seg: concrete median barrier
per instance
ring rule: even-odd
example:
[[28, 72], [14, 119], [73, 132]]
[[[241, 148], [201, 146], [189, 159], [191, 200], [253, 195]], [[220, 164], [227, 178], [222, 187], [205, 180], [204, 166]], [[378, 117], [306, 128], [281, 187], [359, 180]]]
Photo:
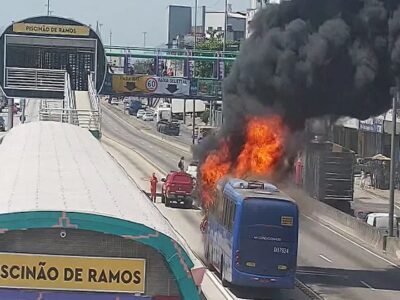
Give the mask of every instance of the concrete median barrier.
[[400, 260], [400, 239], [396, 237], [388, 237], [386, 243], [386, 254], [392, 258], [397, 259], [395, 260]]
[[383, 250], [384, 242], [384, 237], [376, 227], [371, 226], [364, 222], [342, 212], [326, 204], [309, 197], [305, 192], [290, 185], [283, 187], [283, 190], [297, 202], [301, 211], [304, 215], [312, 218], [334, 229], [338, 229], [344, 233], [376, 249]]

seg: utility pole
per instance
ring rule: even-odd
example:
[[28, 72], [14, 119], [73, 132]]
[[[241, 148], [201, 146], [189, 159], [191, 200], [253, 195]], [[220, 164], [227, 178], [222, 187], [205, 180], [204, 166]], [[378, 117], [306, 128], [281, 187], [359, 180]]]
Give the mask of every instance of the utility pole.
[[197, 17], [198, 11], [197, 13], [198, 4], [198, 0], [195, 0], [195, 4], [194, 13], [195, 14], [194, 19], [194, 46], [193, 48], [195, 52], [197, 45]]
[[192, 143], [194, 146], [195, 142], [195, 122], [196, 122], [195, 107], [196, 101], [193, 97], [193, 102], [192, 119]]
[[225, 4], [224, 19], [224, 36], [223, 47], [223, 51], [226, 51], [227, 36], [228, 20], [228, 0], [225, 0]]
[[396, 135], [397, 107], [397, 103], [400, 97], [400, 79], [397, 77], [396, 82], [395, 94], [393, 95], [392, 120], [392, 125], [391, 146], [391, 150], [390, 173], [390, 186], [389, 209], [389, 236], [392, 237], [394, 236], [394, 200], [395, 178], [396, 156]]
[[146, 38], [147, 32], [143, 32], [143, 47], [146, 48]]
[[45, 5], [47, 8], [47, 16], [50, 16], [53, 11], [50, 10], [50, 0], [47, 0], [47, 4]]
[[110, 30], [110, 36], [109, 36], [110, 38], [109, 43], [110, 41], [109, 45], [110, 43], [110, 49], [112, 46], [112, 30]]
[[20, 104], [22, 112], [21, 115], [21, 122], [22, 124], [25, 123], [26, 118], [25, 114], [26, 108], [26, 101], [28, 100], [24, 99], [21, 99]]
[[12, 129], [13, 128], [14, 120], [14, 98], [8, 98], [8, 124], [7, 129], [8, 131]]

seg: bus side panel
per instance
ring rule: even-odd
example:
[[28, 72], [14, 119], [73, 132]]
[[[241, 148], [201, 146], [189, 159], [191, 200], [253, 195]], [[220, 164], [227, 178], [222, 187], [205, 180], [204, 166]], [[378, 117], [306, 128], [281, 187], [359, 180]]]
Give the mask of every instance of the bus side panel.
[[232, 242], [233, 238], [231, 233], [218, 223], [214, 216], [210, 216], [208, 223], [208, 241], [210, 252], [210, 262], [221, 274], [221, 270], [222, 258], [223, 260], [223, 270], [224, 276], [227, 281], [231, 281], [232, 275]]

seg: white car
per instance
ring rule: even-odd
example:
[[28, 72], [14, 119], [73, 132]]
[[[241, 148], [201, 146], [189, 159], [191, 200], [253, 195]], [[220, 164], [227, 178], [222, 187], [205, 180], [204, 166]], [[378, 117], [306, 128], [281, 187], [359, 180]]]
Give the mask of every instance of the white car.
[[193, 177], [195, 179], [197, 178], [197, 174], [198, 164], [194, 162], [190, 164], [189, 164], [187, 168], [186, 173], [187, 173]]
[[137, 112], [136, 117], [138, 118], [142, 118], [146, 113], [146, 111], [142, 109], [139, 109]]
[[118, 105], [119, 103], [119, 102], [118, 98], [115, 98], [115, 97], [111, 99], [111, 104], [114, 105]]
[[154, 119], [153, 113], [149, 112], [146, 112], [142, 117], [143, 120], [146, 121], [153, 121]]

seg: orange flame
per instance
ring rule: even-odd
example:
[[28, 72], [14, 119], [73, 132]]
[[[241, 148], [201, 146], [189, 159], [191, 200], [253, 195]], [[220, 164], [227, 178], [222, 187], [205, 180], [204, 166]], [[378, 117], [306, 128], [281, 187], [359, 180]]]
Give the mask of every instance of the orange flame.
[[237, 158], [231, 158], [229, 150], [230, 145], [229, 140], [222, 141], [218, 150], [212, 151], [206, 158], [200, 168], [201, 178], [201, 192], [203, 205], [207, 208], [214, 202], [214, 194], [217, 182], [226, 175], [233, 174], [235, 177], [242, 178], [246, 176], [263, 176], [270, 175], [275, 169], [275, 167], [281, 158], [283, 153], [283, 144], [286, 130], [281, 117], [277, 116], [273, 116], [268, 118], [256, 117], [250, 118], [246, 125], [245, 142], [241, 151]]
[[267, 119], [258, 117], [256, 117], [250, 120], [247, 125], [246, 132], [246, 141], [243, 149], [237, 159], [236, 166], [234, 173], [235, 176], [241, 178], [247, 175], [257, 175], [255, 176], [269, 175], [273, 170], [273, 168], [282, 156], [284, 126], [280, 117], [275, 116]]
[[206, 158], [204, 162], [200, 167], [201, 177], [201, 192], [203, 205], [207, 208], [212, 204], [213, 200], [213, 193], [215, 189], [216, 183], [223, 177], [228, 174], [231, 167], [231, 163], [229, 160], [229, 149], [228, 142], [224, 141], [220, 144], [220, 149], [212, 151]]

